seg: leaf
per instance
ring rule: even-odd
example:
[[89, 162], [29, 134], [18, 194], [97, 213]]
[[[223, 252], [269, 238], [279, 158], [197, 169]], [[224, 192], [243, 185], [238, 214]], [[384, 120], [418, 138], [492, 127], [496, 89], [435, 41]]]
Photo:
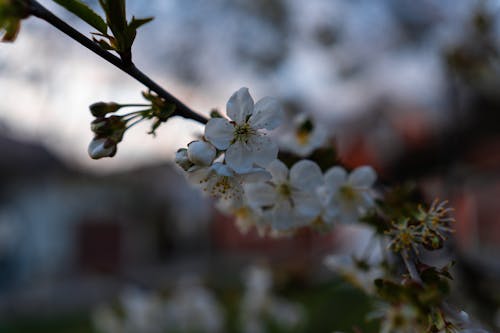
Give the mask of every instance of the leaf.
[[149, 17], [141, 19], [137, 19], [134, 17], [132, 17], [132, 19], [128, 26], [128, 28], [132, 30], [136, 30], [143, 25], [148, 23], [152, 21], [154, 19], [153, 17]]
[[52, 0], [57, 3], [80, 18], [103, 34], [106, 34], [107, 30], [107, 26], [104, 20], [95, 12], [88, 6], [84, 3], [79, 0]]

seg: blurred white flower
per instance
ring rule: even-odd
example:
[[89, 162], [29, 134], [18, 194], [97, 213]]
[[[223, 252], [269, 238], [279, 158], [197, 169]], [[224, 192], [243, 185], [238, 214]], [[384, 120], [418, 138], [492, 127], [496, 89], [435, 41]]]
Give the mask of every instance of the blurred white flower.
[[174, 292], [166, 304], [165, 311], [165, 326], [169, 331], [178, 332], [191, 332], [220, 333], [224, 331], [225, 318], [221, 307], [213, 294], [208, 290], [202, 286], [201, 282], [197, 279], [181, 279], [178, 283]]
[[278, 151], [278, 145], [262, 130], [272, 130], [278, 127], [282, 121], [283, 113], [279, 104], [276, 99], [268, 97], [263, 98], [254, 105], [254, 101], [250, 95], [247, 88], [242, 88], [232, 95], [227, 104], [227, 114], [232, 121], [222, 118], [214, 118], [210, 119], [205, 128], [205, 137], [210, 142], [219, 150], [225, 150], [225, 163], [239, 173], [244, 173], [250, 171], [255, 164], [262, 167], [266, 167], [271, 162], [276, 159]]
[[270, 271], [264, 268], [256, 266], [251, 266], [247, 271], [245, 277], [245, 291], [241, 305], [241, 311], [242, 333], [266, 333], [266, 319], [270, 319], [283, 328], [290, 329], [296, 328], [305, 318], [304, 308], [300, 304], [294, 303], [277, 297], [271, 294], [272, 282], [272, 276]]
[[373, 294], [375, 290], [374, 285], [374, 280], [383, 276], [383, 271], [377, 263], [368, 263], [360, 260], [356, 260], [353, 256], [344, 254], [336, 254], [325, 257], [324, 263], [327, 267], [341, 276], [353, 285], [361, 289], [369, 294]]
[[356, 168], [348, 175], [345, 169], [339, 166], [335, 166], [326, 172], [324, 178], [325, 183], [323, 201], [324, 206], [323, 213], [323, 220], [328, 223], [339, 222], [348, 223], [358, 221], [359, 217], [374, 205], [374, 194], [372, 188], [376, 180], [377, 176], [374, 170], [369, 166], [364, 166]]
[[272, 228], [278, 230], [288, 230], [297, 227], [303, 226], [315, 219], [321, 211], [321, 204], [317, 193], [317, 189], [322, 183], [322, 174], [318, 165], [312, 161], [306, 160], [299, 161], [289, 170], [283, 162], [276, 160], [270, 164], [267, 170], [271, 173], [272, 177], [271, 182], [261, 182], [245, 185], [245, 192], [246, 198], [250, 206], [260, 207], [264, 209], [264, 216], [269, 219]]
[[163, 332], [164, 328], [162, 324], [163, 320], [163, 304], [161, 299], [153, 293], [146, 292], [132, 288], [125, 291], [120, 298], [120, 305], [123, 313], [118, 314], [112, 307], [103, 305], [97, 307], [94, 312], [92, 317], [94, 325], [99, 332], [106, 333], [133, 333], [137, 332], [146, 333], [158, 333]]
[[282, 135], [279, 136], [279, 140], [280, 144], [283, 149], [304, 157], [310, 155], [314, 150], [319, 148], [324, 145], [328, 137], [326, 129], [322, 124], [313, 120], [309, 115], [301, 113], [293, 117], [290, 124], [284, 126]]
[[162, 332], [161, 323], [163, 316], [163, 305], [162, 301], [155, 293], [142, 291], [138, 289], [130, 288], [123, 293], [121, 297], [121, 303], [126, 314], [126, 318], [124, 327], [124, 331], [129, 332], [153, 333]]

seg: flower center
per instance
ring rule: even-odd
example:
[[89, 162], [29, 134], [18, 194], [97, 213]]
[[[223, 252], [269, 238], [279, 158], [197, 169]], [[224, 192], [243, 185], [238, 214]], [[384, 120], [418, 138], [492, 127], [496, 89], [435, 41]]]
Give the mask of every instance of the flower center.
[[292, 192], [292, 190], [289, 184], [285, 183], [284, 183], [277, 185], [277, 190], [278, 194], [286, 198], [288, 198], [291, 196]]
[[251, 136], [256, 134], [256, 130], [251, 127], [248, 123], [244, 123], [242, 124], [237, 124], [235, 127], [233, 135], [233, 143], [236, 142], [244, 142], [246, 143]]
[[352, 186], [345, 185], [345, 186], [340, 187], [339, 191], [342, 197], [347, 201], [353, 201], [356, 199], [357, 195], [356, 191], [355, 190]]
[[309, 142], [310, 136], [310, 132], [302, 130], [299, 129], [296, 133], [296, 138], [299, 145], [304, 146], [308, 144]]

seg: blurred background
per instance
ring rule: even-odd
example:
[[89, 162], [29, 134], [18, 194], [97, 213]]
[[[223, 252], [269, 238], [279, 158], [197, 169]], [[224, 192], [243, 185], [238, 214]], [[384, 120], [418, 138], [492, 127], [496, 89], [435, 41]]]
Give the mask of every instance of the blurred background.
[[[256, 100], [268, 95], [280, 98], [288, 112], [308, 111], [335, 141], [344, 162], [351, 167], [373, 164], [386, 184], [417, 180], [428, 199], [448, 199], [455, 208], [457, 232], [449, 250], [457, 262], [454, 300], [487, 324], [492, 332], [500, 330], [500, 84], [500, 1], [450, 0], [435, 1], [387, 0], [206, 0], [128, 0], [128, 13], [137, 17], [154, 16], [156, 20], [140, 29], [134, 49], [135, 64], [187, 105], [207, 115], [213, 107], [223, 111], [229, 95], [245, 85]], [[113, 301], [127, 288], [176, 290], [180, 276], [199, 276], [229, 308], [241, 294], [243, 270], [250, 264], [265, 264], [273, 270], [276, 291], [305, 305], [307, 322], [298, 332], [328, 332], [359, 327], [368, 332], [374, 331], [371, 323], [358, 323], [370, 302], [324, 269], [321, 261], [327, 253], [357, 250], [366, 240], [366, 232], [341, 227], [329, 235], [300, 234], [295, 239], [263, 240], [253, 233], [242, 235], [228, 218], [216, 212], [211, 203], [187, 185], [180, 171], [172, 163], [174, 152], [204, 132], [202, 126], [183, 119], [173, 119], [159, 129], [156, 139], [146, 134], [149, 125], [143, 124], [129, 131], [115, 158], [95, 161], [86, 154], [91, 137], [89, 105], [98, 101], [141, 102], [142, 86], [37, 18], [25, 20], [17, 42], [0, 45], [0, 332], [94, 332], [91, 313], [100, 304]], [[84, 33], [90, 32], [89, 27], [50, 1], [39, 1]], [[83, 1], [98, 10], [97, 1]]]

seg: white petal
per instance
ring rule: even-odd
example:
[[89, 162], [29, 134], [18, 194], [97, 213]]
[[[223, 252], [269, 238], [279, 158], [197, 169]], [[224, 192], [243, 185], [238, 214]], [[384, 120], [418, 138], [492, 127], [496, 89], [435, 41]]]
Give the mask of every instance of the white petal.
[[344, 168], [343, 168], [339, 166], [335, 166], [326, 171], [324, 178], [326, 191], [330, 193], [333, 193], [337, 191], [339, 187], [345, 184], [347, 180], [347, 173]]
[[[312, 192], [307, 192], [299, 191], [292, 193], [292, 198], [295, 205], [295, 208], [299, 214], [303, 218], [311, 220], [318, 216], [321, 211], [321, 203], [318, 197]], [[310, 221], [305, 221], [307, 222], [303, 224], [305, 224]]]
[[293, 210], [289, 201], [287, 200], [283, 200], [276, 203], [272, 213], [272, 225], [274, 229], [280, 230], [284, 230], [292, 228], [295, 224], [295, 219]]
[[273, 140], [267, 136], [261, 135], [253, 135], [248, 142], [248, 146], [251, 152], [251, 156], [248, 157], [254, 161], [252, 162], [262, 167], [267, 167], [272, 161], [276, 160], [278, 154], [279, 148], [277, 144]]
[[249, 119], [249, 123], [253, 128], [258, 129], [263, 129], [272, 130], [280, 126], [284, 118], [284, 114], [280, 104], [277, 99], [269, 97], [265, 97], [256, 103], [254, 109], [253, 113]]
[[236, 92], [232, 95], [227, 103], [226, 110], [227, 115], [234, 121], [238, 124], [246, 122], [248, 116], [252, 114], [254, 107], [254, 102], [252, 98], [249, 93], [248, 88], [243, 87]]
[[348, 180], [353, 186], [358, 187], [368, 188], [372, 186], [375, 182], [377, 177], [376, 173], [372, 167], [368, 166], [363, 166], [355, 169], [349, 174]]
[[308, 190], [312, 190], [322, 184], [323, 179], [321, 170], [319, 166], [314, 162], [309, 160], [301, 160], [292, 166], [290, 170], [290, 182], [292, 186], [301, 189]]
[[233, 177], [235, 176], [233, 171], [226, 165], [222, 163], [218, 162], [216, 162], [211, 167], [213, 171], [215, 171], [216, 174], [220, 176]]
[[207, 167], [202, 167], [204, 168], [200, 168], [193, 171], [187, 172], [186, 176], [189, 182], [194, 185], [203, 187], [204, 188], [210, 175], [213, 171], [211, 168]]
[[251, 170], [253, 165], [252, 155], [251, 151], [247, 145], [241, 142], [236, 142], [229, 147], [225, 154], [225, 161], [228, 166], [238, 173], [245, 173]]
[[270, 180], [271, 180], [272, 177], [270, 173], [264, 169], [260, 168], [254, 168], [247, 173], [245, 173], [240, 175], [243, 182], [248, 183], [264, 182]]
[[190, 161], [197, 165], [203, 166], [207, 166], [211, 165], [214, 160], [216, 156], [216, 151], [215, 147], [211, 144], [205, 141], [192, 141], [188, 146], [187, 153]]
[[250, 206], [258, 206], [256, 207], [270, 206], [274, 204], [277, 196], [277, 194], [274, 187], [268, 184], [264, 183], [254, 183], [250, 184], [246, 184], [244, 187], [246, 199]]
[[269, 164], [267, 168], [267, 170], [271, 173], [272, 177], [272, 181], [276, 184], [280, 184], [286, 182], [288, 178], [288, 174], [289, 172], [287, 166], [282, 162], [278, 160], [276, 160]]
[[109, 157], [113, 156], [116, 152], [116, 145], [113, 145], [109, 147], [105, 147], [108, 140], [105, 138], [101, 138], [99, 139], [93, 139], [90, 143], [88, 148], [88, 152], [89, 156], [93, 159], [99, 159], [105, 157]]
[[224, 150], [228, 148], [233, 138], [234, 134], [234, 126], [227, 120], [223, 118], [211, 118], [208, 122], [205, 127], [205, 135], [206, 139], [214, 145], [217, 149]]

